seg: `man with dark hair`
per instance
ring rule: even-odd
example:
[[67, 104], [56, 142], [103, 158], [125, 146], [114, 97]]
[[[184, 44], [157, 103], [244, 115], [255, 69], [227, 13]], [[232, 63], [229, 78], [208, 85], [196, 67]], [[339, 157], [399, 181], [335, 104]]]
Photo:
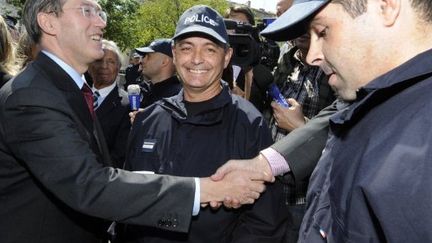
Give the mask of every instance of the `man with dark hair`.
[[173, 231], [187, 232], [193, 214], [199, 214], [200, 202], [220, 201], [229, 196], [239, 198], [245, 203], [252, 203], [264, 189], [263, 183], [252, 179], [264, 179], [265, 175], [261, 172], [245, 181], [236, 173], [227, 181], [213, 182], [208, 178], [179, 177], [134, 173], [110, 167], [111, 161], [93, 107], [93, 93], [82, 78], [90, 63], [103, 57], [102, 36], [107, 20], [106, 14], [95, 0], [27, 0], [23, 10], [23, 22], [30, 36], [42, 49], [34, 61], [12, 80], [4, 85], [0, 91], [0, 176], [0, 237], [2, 243], [19, 242], [50, 243], [96, 243], [105, 238], [107, 228], [102, 219], [145, 225]]
[[228, 18], [233, 19], [241, 22], [249, 24], [253, 26], [255, 25], [255, 18], [253, 13], [251, 9], [245, 6], [235, 5], [230, 7], [226, 10], [224, 18]]
[[[203, 5], [197, 5], [185, 11], [179, 19], [174, 37], [172, 50], [174, 63], [183, 88], [178, 95], [163, 99], [137, 114], [131, 131], [126, 169], [152, 171], [161, 174], [168, 174], [182, 176], [209, 176], [225, 161], [232, 158], [250, 158], [272, 142], [268, 128], [261, 114], [248, 102], [242, 98], [230, 94], [227, 84], [221, 80], [223, 69], [228, 65], [233, 50], [229, 47], [227, 34], [222, 16], [213, 9]], [[134, 238], [133, 242], [191, 242], [195, 243], [250, 242], [280, 242], [283, 231], [279, 226], [282, 219], [279, 214], [279, 208], [274, 206], [281, 194], [280, 187], [276, 184], [268, 187], [266, 191], [253, 207], [245, 207], [238, 210], [228, 211], [223, 209], [215, 211], [210, 208], [202, 209], [198, 217], [192, 219], [189, 234], [172, 233], [141, 227], [130, 227], [125, 235]]]
[[[348, 107], [332, 116], [330, 120], [331, 135], [312, 176], [307, 196], [308, 208], [300, 232], [300, 242], [432, 242], [432, 212], [430, 208], [432, 201], [430, 185], [432, 185], [431, 146], [432, 131], [430, 127], [432, 122], [429, 112], [432, 108], [430, 93], [432, 86], [432, 2], [419, 0], [406, 1], [394, 0], [345, 1], [313, 0], [297, 0], [292, 7], [261, 34], [276, 39], [288, 39], [302, 34], [306, 25], [311, 36], [311, 44], [307, 57], [308, 64], [320, 66], [330, 77], [329, 82], [339, 97], [349, 103]], [[254, 167], [268, 171], [280, 164], [268, 164], [264, 158], [260, 157]], [[237, 160], [220, 170], [225, 172], [242, 166]], [[285, 164], [280, 171], [288, 170]]]

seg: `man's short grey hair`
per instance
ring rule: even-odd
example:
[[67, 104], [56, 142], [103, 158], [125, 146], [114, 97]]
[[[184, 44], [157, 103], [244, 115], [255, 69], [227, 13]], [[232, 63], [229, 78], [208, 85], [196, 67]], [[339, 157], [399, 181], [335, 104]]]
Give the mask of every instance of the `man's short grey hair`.
[[119, 48], [115, 42], [109, 40], [103, 39], [102, 42], [102, 48], [105, 50], [109, 50], [115, 53], [117, 57], [118, 65], [120, 68], [122, 65], [122, 54]]

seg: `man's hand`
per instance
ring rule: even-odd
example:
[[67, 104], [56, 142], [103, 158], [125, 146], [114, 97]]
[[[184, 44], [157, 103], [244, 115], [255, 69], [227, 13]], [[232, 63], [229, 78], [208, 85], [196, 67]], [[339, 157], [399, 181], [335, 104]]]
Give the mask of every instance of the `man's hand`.
[[302, 111], [302, 106], [294, 99], [289, 98], [291, 99], [287, 99], [287, 101], [290, 105], [290, 107], [288, 108], [283, 107], [275, 102], [272, 102], [271, 105], [273, 109], [273, 116], [275, 119], [278, 127], [284, 129], [288, 131], [291, 131], [297, 128], [302, 126], [306, 123], [304, 115]]
[[234, 170], [215, 181], [209, 178], [200, 178], [201, 192], [200, 202], [203, 204], [209, 203], [213, 206], [217, 205], [227, 199], [232, 200], [240, 205], [254, 203], [255, 201], [265, 189], [264, 181], [268, 180], [268, 176], [261, 172], [255, 172], [244, 170]]
[[140, 109], [137, 111], [133, 111], [129, 112], [130, 122], [132, 125], [133, 123], [137, 113], [140, 112], [141, 112], [145, 109], [141, 108], [138, 108]]
[[[260, 154], [256, 157], [252, 159], [246, 160], [231, 160], [229, 161], [219, 168], [211, 178], [214, 181], [219, 181], [230, 175], [235, 175], [239, 180], [242, 176], [244, 180], [252, 179], [254, 182], [261, 181], [262, 183], [267, 182], [273, 182], [275, 178], [273, 177], [271, 169], [268, 162], [265, 157]], [[225, 206], [230, 208], [231, 207], [236, 208], [240, 207], [243, 203], [237, 198], [229, 196], [226, 196], [223, 201]], [[213, 207], [221, 206], [215, 201], [211, 201], [210, 205]]]

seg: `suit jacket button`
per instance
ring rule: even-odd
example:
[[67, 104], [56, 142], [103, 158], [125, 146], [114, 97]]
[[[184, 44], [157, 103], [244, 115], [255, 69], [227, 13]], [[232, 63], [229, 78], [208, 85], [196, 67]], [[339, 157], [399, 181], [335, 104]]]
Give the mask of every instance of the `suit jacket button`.
[[163, 226], [164, 224], [164, 219], [163, 221], [162, 219], [158, 221], [158, 226]]
[[172, 224], [171, 220], [167, 220], [166, 223], [165, 227], [166, 226], [167, 227], [171, 227], [172, 225]]

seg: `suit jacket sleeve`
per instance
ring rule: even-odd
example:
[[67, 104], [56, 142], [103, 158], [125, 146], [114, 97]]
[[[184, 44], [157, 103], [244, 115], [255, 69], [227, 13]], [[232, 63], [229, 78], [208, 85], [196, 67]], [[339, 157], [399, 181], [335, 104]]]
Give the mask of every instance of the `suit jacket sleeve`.
[[329, 106], [325, 108], [312, 119], [304, 126], [294, 130], [281, 140], [271, 146], [274, 149], [282, 155], [288, 163], [289, 166], [294, 176], [297, 181], [303, 180], [309, 177], [321, 155], [322, 150], [323, 150], [328, 137], [329, 121], [330, 116], [337, 112], [336, 101]]
[[[82, 133], [82, 125], [66, 100], [57, 92], [46, 88], [26, 87], [17, 90], [6, 98], [2, 97], [4, 104], [0, 113], [2, 121], [1, 127], [6, 142], [18, 163], [22, 165], [34, 180], [55, 197], [77, 211], [93, 216], [110, 220], [162, 228], [169, 230], [187, 232], [190, 223], [194, 196], [194, 180], [190, 178], [185, 178], [155, 175], [144, 175], [106, 167], [97, 162], [94, 152], [90, 149], [88, 141]], [[169, 217], [174, 218], [177, 222], [175, 226], [162, 223]]]

